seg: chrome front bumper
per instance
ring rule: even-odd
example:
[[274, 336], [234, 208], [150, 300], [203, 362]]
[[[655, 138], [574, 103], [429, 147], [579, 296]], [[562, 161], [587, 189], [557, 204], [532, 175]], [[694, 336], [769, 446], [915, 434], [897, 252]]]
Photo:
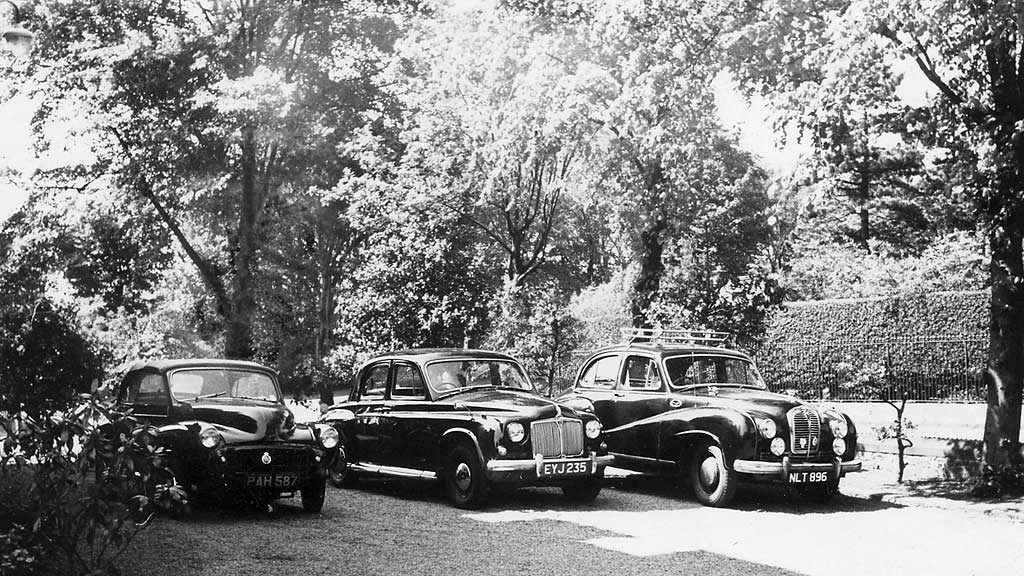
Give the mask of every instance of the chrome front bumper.
[[614, 456], [610, 455], [598, 456], [594, 451], [587, 456], [560, 458], [544, 458], [539, 454], [533, 460], [519, 459], [496, 459], [488, 461], [486, 466], [487, 474], [493, 481], [513, 476], [531, 476], [536, 478], [541, 476], [541, 467], [545, 464], [559, 464], [589, 460], [589, 470], [591, 474], [597, 473], [599, 469], [611, 465], [614, 461]]
[[841, 477], [847, 473], [860, 471], [863, 465], [859, 460], [847, 461], [842, 461], [837, 458], [831, 462], [825, 463], [791, 462], [789, 456], [784, 456], [781, 462], [771, 462], [744, 460], [734, 460], [733, 469], [740, 473], [764, 476], [776, 475], [785, 481], [788, 477], [790, 472], [833, 472], [836, 478]]

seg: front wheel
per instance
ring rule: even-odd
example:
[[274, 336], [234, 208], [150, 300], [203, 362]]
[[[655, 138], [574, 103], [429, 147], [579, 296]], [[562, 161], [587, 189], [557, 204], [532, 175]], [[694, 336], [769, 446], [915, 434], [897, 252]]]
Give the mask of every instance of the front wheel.
[[326, 482], [323, 478], [318, 478], [310, 481], [308, 485], [300, 490], [302, 504], [303, 510], [309, 513], [319, 513], [322, 509], [325, 500]]
[[354, 487], [357, 483], [357, 477], [356, 472], [352, 470], [345, 458], [339, 457], [333, 462], [328, 471], [328, 477], [331, 484], [336, 487], [341, 488], [349, 488]]
[[603, 474], [603, 470], [599, 470], [598, 473], [593, 476], [577, 480], [562, 486], [562, 490], [567, 499], [574, 502], [590, 502], [596, 499], [602, 488]]
[[443, 473], [443, 479], [446, 495], [455, 507], [465, 509], [476, 509], [482, 506], [486, 500], [489, 488], [482, 464], [474, 451], [464, 445], [458, 445], [450, 451], [446, 460]]
[[689, 476], [694, 496], [702, 504], [715, 507], [723, 507], [729, 504], [735, 493], [738, 480], [736, 472], [728, 468], [723, 451], [719, 446], [711, 444], [702, 444], [694, 454], [690, 462]]

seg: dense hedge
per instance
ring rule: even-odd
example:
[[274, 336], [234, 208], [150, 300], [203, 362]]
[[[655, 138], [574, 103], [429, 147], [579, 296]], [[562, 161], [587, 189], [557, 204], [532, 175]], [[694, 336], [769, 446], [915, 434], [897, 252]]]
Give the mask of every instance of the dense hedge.
[[882, 298], [789, 303], [769, 317], [763, 342], [755, 352], [759, 364], [773, 389], [786, 390], [804, 397], [861, 400], [901, 397], [905, 392], [911, 400], [981, 401], [984, 397], [981, 377], [987, 354], [989, 295], [987, 291], [972, 292], [949, 292]]

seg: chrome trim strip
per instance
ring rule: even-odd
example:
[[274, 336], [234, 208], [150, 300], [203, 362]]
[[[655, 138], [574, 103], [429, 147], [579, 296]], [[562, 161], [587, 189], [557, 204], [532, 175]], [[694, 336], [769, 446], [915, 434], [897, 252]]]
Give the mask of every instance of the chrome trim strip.
[[[769, 462], [746, 460], [735, 460], [732, 467], [736, 472], [757, 475], [784, 475], [791, 471], [835, 471], [837, 467], [837, 462], [823, 462], [819, 463], [793, 462], [786, 457], [783, 462]], [[840, 474], [862, 471], [862, 463], [857, 460], [838, 463]]]
[[350, 470], [359, 472], [392, 476], [407, 478], [428, 479], [436, 479], [438, 475], [434, 472], [426, 471], [400, 467], [370, 464], [360, 463], [354, 463], [349, 465]]

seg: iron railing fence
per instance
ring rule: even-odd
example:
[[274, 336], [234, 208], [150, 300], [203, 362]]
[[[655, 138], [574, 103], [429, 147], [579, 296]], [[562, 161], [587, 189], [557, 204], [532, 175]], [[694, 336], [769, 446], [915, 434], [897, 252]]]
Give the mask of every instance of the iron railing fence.
[[904, 395], [911, 401], [936, 402], [984, 402], [986, 393], [983, 377], [988, 351], [988, 339], [968, 336], [938, 337], [909, 337], [902, 336], [867, 340], [825, 340], [767, 343], [756, 352], [755, 359], [762, 374], [772, 390], [789, 393], [804, 399], [826, 399], [840, 401], [864, 401], [898, 399]]
[[[989, 346], [988, 339], [971, 336], [928, 337], [895, 336], [869, 340], [841, 339], [780, 342], [767, 342], [752, 354], [770, 389], [790, 394], [806, 400], [860, 401], [897, 400], [905, 394], [910, 401], [975, 403], [985, 401], [986, 393], [983, 377]], [[555, 396], [571, 387], [578, 370], [590, 353], [578, 351], [556, 368], [555, 386], [552, 391]]]

